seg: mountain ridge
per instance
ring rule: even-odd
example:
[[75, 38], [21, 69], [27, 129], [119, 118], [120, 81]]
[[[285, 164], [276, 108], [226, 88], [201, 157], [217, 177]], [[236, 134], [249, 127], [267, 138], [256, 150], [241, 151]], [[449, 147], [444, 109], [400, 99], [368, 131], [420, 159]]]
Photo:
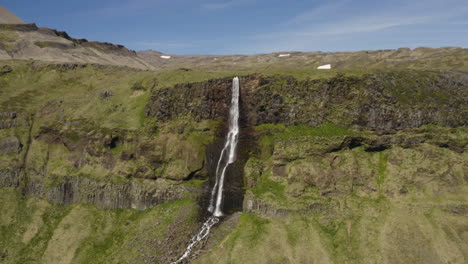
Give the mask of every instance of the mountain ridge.
[[18, 17], [7, 9], [1, 5], [0, 6], [0, 24], [24, 24], [25, 22]]
[[446, 69], [455, 68], [468, 70], [468, 49], [460, 47], [449, 47], [433, 48], [421, 47], [413, 49], [405, 48], [381, 50], [370, 50], [347, 52], [299, 52], [295, 51], [248, 55], [186, 55], [168, 54], [163, 52], [152, 50], [133, 51], [122, 45], [114, 44], [108, 42], [92, 41], [82, 38], [74, 38], [64, 31], [37, 26], [33, 23], [26, 23], [3, 7], [0, 10], [0, 60], [10, 59], [35, 60], [54, 63], [77, 63], [81, 64], [92, 63], [110, 65], [126, 66], [145, 70], [162, 69], [224, 68], [228, 69], [263, 68], [283, 68], [287, 69], [308, 68], [316, 68], [321, 65], [330, 64], [333, 69], [354, 69], [358, 68], [379, 69], [398, 67], [407, 67], [421, 69]]
[[73, 38], [64, 31], [43, 27], [39, 27], [34, 23], [25, 23], [20, 19], [6, 9], [1, 6], [0, 11], [1, 18], [0, 21], [0, 60], [18, 59], [23, 60], [27, 60], [31, 59], [53, 63], [74, 63], [85, 64], [90, 63], [108, 65], [126, 66], [139, 69], [148, 70], [155, 68], [136, 55], [136, 52], [128, 49], [122, 45], [118, 45], [106, 42], [92, 41], [85, 39], [81, 39]]

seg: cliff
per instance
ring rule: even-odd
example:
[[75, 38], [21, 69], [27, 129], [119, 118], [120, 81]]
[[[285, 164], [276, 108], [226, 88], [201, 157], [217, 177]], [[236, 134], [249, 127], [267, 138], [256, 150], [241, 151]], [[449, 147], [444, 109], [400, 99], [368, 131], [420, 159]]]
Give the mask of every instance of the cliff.
[[[444, 126], [467, 126], [467, 121], [465, 117], [468, 113], [467, 104], [468, 93], [466, 88], [468, 84], [467, 75], [447, 72], [437, 73], [425, 71], [396, 71], [394, 72], [379, 72], [358, 77], [340, 75], [327, 79], [297, 81], [294, 77], [280, 76], [274, 77], [255, 75], [242, 77], [242, 100], [241, 122], [244, 127], [266, 124], [279, 124], [292, 125], [305, 124], [313, 127], [329, 123], [354, 128], [374, 130], [398, 130], [419, 127], [426, 124], [434, 124]], [[147, 113], [161, 120], [173, 119], [179, 116], [189, 115], [197, 120], [216, 119], [225, 116], [230, 96], [229, 92], [230, 78], [198, 83], [181, 84], [174, 87], [153, 91]]]
[[[228, 168], [224, 206], [228, 214], [201, 247], [196, 249], [191, 259], [195, 263], [461, 263], [467, 259], [467, 152], [468, 132], [466, 128], [467, 100], [467, 74], [462, 70], [393, 70], [375, 71], [294, 72], [290, 75], [246, 72], [241, 77], [241, 130], [237, 162]], [[0, 263], [168, 263], [178, 257], [206, 215], [205, 207], [213, 179], [213, 174], [226, 130], [226, 118], [230, 100], [231, 75], [222, 70], [208, 72], [180, 70], [160, 72], [142, 71], [132, 68], [91, 64], [57, 64], [5, 61], [0, 66], [0, 197]]]

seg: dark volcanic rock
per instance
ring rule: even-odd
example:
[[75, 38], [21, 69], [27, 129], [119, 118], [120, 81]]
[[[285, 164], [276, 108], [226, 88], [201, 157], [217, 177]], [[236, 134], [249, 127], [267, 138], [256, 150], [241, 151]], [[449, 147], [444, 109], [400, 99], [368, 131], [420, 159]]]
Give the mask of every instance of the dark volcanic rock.
[[243, 208], [244, 212], [260, 214], [261, 215], [266, 215], [276, 217], [285, 217], [289, 215], [287, 214], [290, 214], [292, 210], [283, 209], [279, 209], [274, 207], [267, 203], [261, 200], [245, 200], [243, 206]]
[[[461, 75], [444, 73], [412, 72], [382, 73], [384, 72], [357, 77], [351, 77], [340, 75], [329, 79], [300, 81], [290, 77], [268, 77], [257, 75], [241, 77], [241, 126], [253, 126], [267, 123], [292, 125], [303, 124], [318, 126], [325, 123], [334, 123], [338, 125], [360, 127], [375, 130], [398, 130], [417, 127], [426, 124], [434, 124], [446, 126], [467, 126], [468, 100], [467, 78]], [[179, 84], [172, 88], [153, 90], [146, 113], [161, 120], [168, 120], [187, 115], [197, 120], [222, 118], [227, 116], [231, 86], [231, 78], [224, 78], [195, 83]]]
[[13, 71], [14, 70], [10, 67], [12, 66], [6, 65], [4, 65], [4, 66], [0, 68], [0, 76], [7, 74]]
[[168, 120], [173, 119], [180, 115], [184, 115], [191, 114], [197, 121], [205, 119], [217, 119], [226, 115], [226, 109], [229, 107], [231, 91], [228, 87], [231, 87], [231, 79], [215, 79], [204, 82], [180, 84], [172, 88], [166, 88], [154, 91], [150, 99], [150, 103], [147, 110], [149, 116], [154, 116], [161, 120]]
[[26, 32], [33, 31], [37, 31], [38, 29], [38, 28], [35, 23], [26, 23], [22, 24], [0, 24], [0, 30], [10, 30]]
[[0, 186], [7, 187], [16, 187], [23, 186], [23, 193], [36, 196], [57, 204], [68, 204], [78, 202], [93, 204], [102, 209], [132, 208], [141, 210], [170, 201], [185, 198], [188, 190], [184, 187], [179, 185], [174, 185], [169, 188], [160, 188], [158, 182], [150, 180], [138, 181], [129, 181], [125, 183], [116, 183], [102, 182], [82, 177], [72, 177], [62, 176], [65, 180], [61, 183], [54, 186], [50, 186], [43, 181], [44, 176], [40, 173], [32, 171], [28, 171], [28, 179], [26, 182], [24, 176], [25, 171], [20, 168], [12, 168], [10, 169], [0, 169]]
[[99, 96], [103, 99], [106, 100], [113, 96], [113, 95], [112, 91], [106, 91], [108, 90], [100, 92]]
[[91, 204], [95, 204], [99, 208], [105, 209], [132, 208], [142, 210], [166, 202], [183, 198], [184, 194], [187, 190], [181, 186], [175, 185], [168, 189], [159, 188], [156, 182], [148, 180], [144, 182], [131, 182], [118, 184], [99, 182], [81, 177], [70, 177], [67, 181], [52, 188], [43, 185], [41, 180], [31, 182], [28, 187], [27, 193], [46, 199], [51, 202], [61, 204], [68, 204], [76, 202], [82, 202]]
[[16, 127], [28, 126], [28, 119], [23, 112], [23, 114], [22, 114], [15, 112], [0, 112], [0, 129], [8, 129]]

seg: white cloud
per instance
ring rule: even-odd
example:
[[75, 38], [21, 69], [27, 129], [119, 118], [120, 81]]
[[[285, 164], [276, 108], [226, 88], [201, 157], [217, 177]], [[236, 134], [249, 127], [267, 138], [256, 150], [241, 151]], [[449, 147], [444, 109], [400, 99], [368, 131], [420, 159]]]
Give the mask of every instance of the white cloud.
[[341, 1], [333, 2], [326, 2], [326, 4], [318, 6], [312, 9], [299, 14], [298, 14], [289, 20], [284, 23], [284, 26], [291, 25], [299, 24], [302, 23], [309, 22], [312, 20], [317, 20], [322, 19], [327, 16], [331, 13], [333, 13], [346, 6], [351, 0], [339, 0]]
[[131, 44], [130, 45], [139, 47], [142, 49], [153, 49], [157, 50], [176, 49], [182, 49], [194, 47], [192, 43], [173, 42], [145, 41], [139, 41], [137, 42], [132, 42], [127, 44]]
[[210, 2], [200, 3], [200, 9], [203, 10], [217, 10], [231, 8], [248, 4], [251, 4], [256, 2], [260, 0], [228, 0], [230, 1]]
[[380, 5], [360, 10], [359, 14], [349, 10], [356, 10], [352, 5], [353, 3], [347, 0], [343, 0], [339, 2], [325, 4], [299, 14], [286, 21], [279, 23], [274, 31], [267, 32], [249, 37], [257, 51], [266, 52], [276, 50], [310, 50], [310, 47], [318, 47], [317, 43], [323, 43], [323, 38], [340, 40], [341, 39], [353, 37], [360, 33], [366, 33], [377, 32], [396, 27], [403, 27], [417, 25], [427, 25], [444, 23], [461, 16], [465, 16], [468, 11], [468, 2], [460, 0], [447, 0], [443, 2], [434, 0], [406, 2], [402, 0], [396, 2], [391, 6], [384, 6]]
[[112, 18], [129, 16], [133, 16], [149, 10], [153, 10], [160, 5], [163, 4], [163, 0], [125, 0], [121, 1], [113, 1], [111, 5], [107, 5], [91, 9], [86, 12], [81, 13], [78, 15], [87, 16], [95, 16]]
[[220, 9], [224, 9], [232, 6], [235, 5], [235, 1], [226, 1], [228, 2], [210, 3], [203, 3], [200, 5], [201, 9], [207, 10]]

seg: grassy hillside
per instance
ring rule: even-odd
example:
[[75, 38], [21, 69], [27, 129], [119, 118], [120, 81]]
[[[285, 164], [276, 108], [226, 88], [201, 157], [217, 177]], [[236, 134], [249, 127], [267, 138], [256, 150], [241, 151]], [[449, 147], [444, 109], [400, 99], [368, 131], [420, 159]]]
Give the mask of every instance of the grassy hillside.
[[[180, 255], [205, 216], [204, 204], [210, 187], [210, 166], [217, 158], [225, 127], [224, 113], [231, 77], [243, 75], [241, 92], [245, 109], [238, 162], [234, 166], [242, 186], [243, 205], [240, 211], [224, 218], [189, 261], [197, 263], [465, 263], [468, 258], [468, 215], [467, 154], [468, 131], [465, 126], [447, 127], [434, 125], [422, 118], [426, 114], [434, 120], [448, 120], [450, 116], [462, 116], [466, 107], [453, 107], [463, 102], [466, 92], [465, 51], [454, 50], [453, 63], [441, 58], [415, 60], [409, 64], [396, 64], [391, 67], [354, 67], [360, 55], [340, 68], [322, 71], [293, 62], [274, 66], [251, 64], [225, 66], [201, 65], [199, 69], [179, 67], [147, 71], [121, 67], [90, 64], [50, 64], [34, 61], [9, 60], [0, 62], [0, 186], [0, 263], [169, 263]], [[378, 106], [388, 129], [376, 128], [356, 117], [354, 107], [364, 103]], [[181, 105], [169, 115], [158, 119], [156, 111]], [[399, 115], [391, 109], [408, 110], [409, 116]], [[211, 119], [200, 118], [203, 109]], [[438, 115], [442, 108], [451, 115]], [[400, 128], [406, 119], [414, 122]]]
[[[407, 48], [402, 48], [395, 50], [383, 50], [348, 52], [289, 52], [265, 54], [245, 55], [171, 55], [171, 59], [166, 59], [160, 58], [161, 53], [153, 51], [139, 51], [138, 55], [159, 69], [174, 69], [181, 68], [209, 70], [215, 68], [227, 70], [237, 69], [242, 70], [246, 70], [256, 68], [262, 71], [280, 72], [289, 71], [302, 71], [305, 69], [316, 69], [319, 65], [331, 64], [333, 69], [344, 69], [351, 70], [362, 69], [371, 70], [408, 69], [419, 70], [442, 69], [446, 70], [453, 69], [467, 69], [468, 50], [463, 48], [456, 47], [436, 48], [426, 48], [422, 47], [411, 50]], [[279, 57], [280, 54], [288, 54], [291, 56], [283, 57]]]
[[148, 263], [167, 263], [169, 259], [173, 257], [170, 251], [171, 247], [184, 245], [190, 237], [190, 233], [197, 223], [197, 210], [193, 200], [180, 200], [142, 211], [126, 209], [107, 211], [99, 210], [93, 206], [82, 204], [76, 204], [69, 206], [54, 205], [34, 197], [21, 197], [15, 190], [8, 188], [0, 188], [0, 193], [2, 214], [0, 224], [0, 263]]
[[375, 137], [370, 134], [359, 133], [330, 126], [315, 129], [299, 127], [286, 129], [276, 126], [262, 126], [256, 129], [263, 135], [259, 142], [259, 151], [249, 159], [245, 167], [246, 193], [244, 203], [244, 211], [235, 229], [230, 233], [218, 238], [195, 263], [464, 263], [467, 258], [468, 241], [466, 236], [468, 229], [466, 221], [468, 185], [466, 179], [468, 157], [466, 153], [443, 148], [434, 141], [451, 139], [466, 147], [468, 132], [466, 128], [449, 129], [430, 126], [392, 136], [395, 143], [397, 138], [426, 137], [432, 140], [413, 146], [395, 144], [384, 150], [375, 150], [365, 145], [342, 145], [346, 138]]

